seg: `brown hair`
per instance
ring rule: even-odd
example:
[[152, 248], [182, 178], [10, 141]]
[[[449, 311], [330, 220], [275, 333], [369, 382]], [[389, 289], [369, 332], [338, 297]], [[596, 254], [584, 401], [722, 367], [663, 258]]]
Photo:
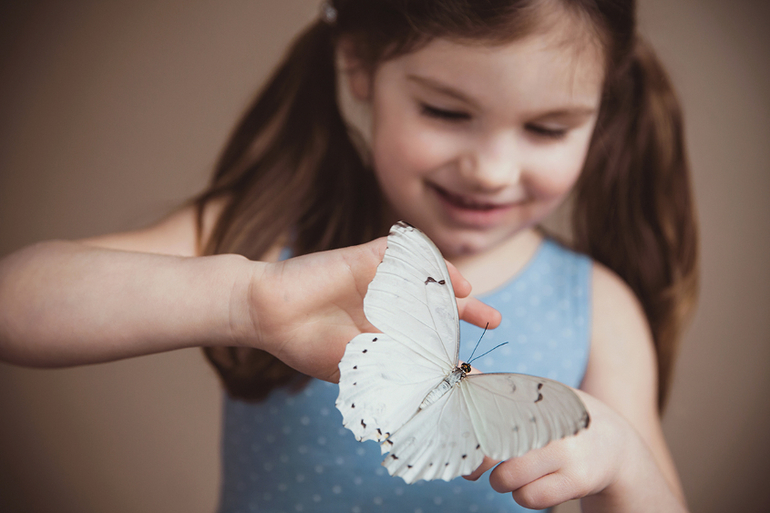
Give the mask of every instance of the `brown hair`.
[[[335, 47], [340, 37], [351, 37], [362, 60], [373, 70], [377, 63], [413, 50], [437, 37], [500, 43], [520, 38], [537, 28], [544, 9], [556, 2], [591, 29], [607, 58], [605, 88], [599, 118], [580, 180], [576, 186], [573, 218], [576, 247], [611, 268], [627, 282], [640, 299], [651, 326], [658, 357], [661, 407], [669, 384], [675, 349], [684, 318], [693, 306], [697, 279], [695, 225], [683, 142], [681, 113], [665, 74], [652, 53], [635, 35], [634, 1], [600, 0], [489, 0], [474, 2], [463, 0], [337, 0], [332, 3], [338, 15], [332, 25], [319, 20], [301, 34], [235, 130], [218, 163], [211, 185], [197, 199], [200, 232], [203, 208], [210, 199], [224, 197], [227, 203], [203, 251], [207, 254], [233, 252], [258, 260], [283, 234], [292, 233], [291, 250], [299, 254], [363, 243], [385, 233], [381, 216], [383, 204], [374, 176], [357, 152], [336, 104]], [[207, 356], [219, 372], [231, 396], [259, 401], [278, 385], [302, 386], [306, 379], [270, 355], [256, 349], [206, 348]]]

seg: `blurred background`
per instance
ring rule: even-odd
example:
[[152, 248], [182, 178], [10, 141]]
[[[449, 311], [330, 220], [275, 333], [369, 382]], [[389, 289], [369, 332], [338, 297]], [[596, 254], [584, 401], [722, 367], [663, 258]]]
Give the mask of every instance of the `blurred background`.
[[[317, 14], [319, 0], [162, 0], [72, 0], [66, 1], [20, 0], [0, 2], [0, 257], [40, 239], [82, 237], [138, 227], [158, 219], [202, 188], [230, 129], [295, 34]], [[683, 103], [701, 231], [702, 287], [699, 310], [681, 348], [671, 399], [663, 425], [693, 512], [768, 511], [770, 500], [770, 270], [770, 65], [770, 2], [738, 0], [639, 0], [641, 27], [666, 64]], [[119, 512], [181, 511], [213, 512], [217, 498], [221, 390], [199, 350], [187, 350], [107, 364], [60, 370], [34, 370], [0, 364], [0, 511]]]

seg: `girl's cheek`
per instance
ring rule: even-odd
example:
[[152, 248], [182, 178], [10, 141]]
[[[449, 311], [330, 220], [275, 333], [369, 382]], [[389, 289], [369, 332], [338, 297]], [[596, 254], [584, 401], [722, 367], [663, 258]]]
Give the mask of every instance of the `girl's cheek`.
[[572, 189], [579, 176], [580, 168], [564, 169], [553, 168], [549, 171], [540, 172], [537, 180], [533, 180], [532, 187], [536, 196], [546, 200], [562, 198]]
[[445, 164], [452, 158], [453, 150], [457, 146], [452, 137], [442, 133], [422, 127], [415, 123], [408, 123], [399, 127], [391, 127], [390, 137], [383, 137], [382, 144], [377, 145], [379, 157], [377, 161], [381, 163], [389, 162], [405, 167], [400, 171], [405, 172], [423, 173], [429, 172]]
[[585, 151], [581, 144], [562, 148], [558, 151], [550, 151], [546, 148], [533, 153], [532, 159], [527, 167], [530, 171], [528, 178], [524, 178], [530, 183], [527, 184], [535, 196], [544, 199], [554, 199], [561, 198], [569, 192], [577, 181], [582, 170], [585, 157]]

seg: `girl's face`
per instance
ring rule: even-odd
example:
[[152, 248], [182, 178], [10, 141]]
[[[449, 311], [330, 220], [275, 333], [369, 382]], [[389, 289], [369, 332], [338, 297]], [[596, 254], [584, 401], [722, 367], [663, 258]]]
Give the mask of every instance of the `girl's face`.
[[538, 223], [562, 201], [579, 176], [598, 113], [603, 77], [602, 58], [591, 44], [565, 44], [563, 35], [554, 30], [503, 45], [491, 46], [436, 40], [416, 51], [381, 63], [364, 89], [372, 107], [372, 157], [377, 178], [394, 216], [406, 220], [426, 232], [448, 258], [481, 252], [496, 246], [523, 229]]

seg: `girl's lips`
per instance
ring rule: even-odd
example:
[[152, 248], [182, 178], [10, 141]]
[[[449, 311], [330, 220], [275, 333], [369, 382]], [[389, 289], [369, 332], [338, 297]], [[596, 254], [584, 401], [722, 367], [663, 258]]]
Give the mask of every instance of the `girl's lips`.
[[479, 200], [471, 197], [452, 193], [440, 187], [434, 185], [433, 187], [439, 194], [444, 199], [460, 208], [485, 211], [486, 210], [492, 210], [498, 208], [503, 208], [509, 205], [498, 204]]
[[504, 216], [520, 203], [515, 201], [506, 203], [491, 202], [475, 197], [454, 193], [434, 184], [429, 184], [430, 188], [435, 192], [446, 212], [454, 221], [467, 226], [485, 228], [497, 224], [502, 221]]

